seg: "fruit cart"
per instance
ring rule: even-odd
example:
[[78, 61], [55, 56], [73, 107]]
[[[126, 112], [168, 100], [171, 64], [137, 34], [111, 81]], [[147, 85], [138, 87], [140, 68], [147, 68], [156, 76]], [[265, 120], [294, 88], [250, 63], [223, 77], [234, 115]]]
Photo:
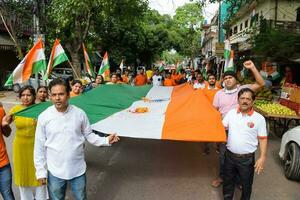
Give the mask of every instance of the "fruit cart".
[[293, 123], [295, 125], [299, 125], [300, 123], [300, 116], [298, 115], [292, 110], [288, 108], [277, 103], [272, 103], [262, 102], [264, 103], [259, 103], [254, 105], [254, 109], [265, 117], [267, 125], [267, 130], [270, 134], [271, 130], [273, 130], [274, 134], [280, 137], [284, 134], [283, 133], [287, 131]]

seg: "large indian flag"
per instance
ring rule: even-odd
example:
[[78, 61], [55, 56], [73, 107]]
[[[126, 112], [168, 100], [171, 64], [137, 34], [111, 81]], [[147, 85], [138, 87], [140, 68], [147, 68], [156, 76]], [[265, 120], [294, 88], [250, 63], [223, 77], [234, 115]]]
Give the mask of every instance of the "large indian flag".
[[58, 39], [56, 39], [52, 49], [48, 65], [46, 73], [44, 79], [48, 79], [48, 78], [51, 73], [53, 68], [58, 65], [66, 61], [68, 61], [68, 58], [65, 52]]
[[18, 65], [8, 79], [5, 84], [5, 86], [9, 86], [18, 83], [23, 83], [27, 81], [29, 79], [32, 74], [40, 72], [45, 70], [46, 68], [46, 64], [44, 50], [42, 39], [38, 39], [38, 40], [35, 45], [34, 45], [23, 59]]
[[[173, 87], [151, 86], [144, 86], [138, 87], [120, 84], [121, 85], [103, 85], [79, 96], [70, 99], [70, 103], [79, 107], [86, 112], [94, 130], [106, 133], [116, 133], [120, 136], [138, 138], [159, 139], [189, 141], [207, 141], [222, 142], [226, 140], [225, 130], [221, 122], [221, 115], [209, 102], [201, 91], [196, 91], [188, 84], [181, 85]], [[37, 118], [39, 114], [51, 105], [49, 102], [35, 105], [16, 114], [21, 116]]]

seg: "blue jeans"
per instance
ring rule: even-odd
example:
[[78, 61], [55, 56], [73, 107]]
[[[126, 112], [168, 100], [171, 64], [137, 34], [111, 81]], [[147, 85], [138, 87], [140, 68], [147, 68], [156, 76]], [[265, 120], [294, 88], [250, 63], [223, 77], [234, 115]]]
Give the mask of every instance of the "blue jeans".
[[1, 168], [0, 169], [0, 192], [4, 200], [15, 200], [14, 195], [12, 189], [12, 174], [10, 164], [9, 164]]
[[87, 199], [86, 190], [86, 174], [84, 174], [78, 177], [76, 177], [70, 180], [66, 180], [58, 178], [54, 176], [48, 171], [48, 188], [49, 196], [51, 200], [64, 200], [66, 192], [67, 184], [69, 184], [75, 200], [85, 200]]

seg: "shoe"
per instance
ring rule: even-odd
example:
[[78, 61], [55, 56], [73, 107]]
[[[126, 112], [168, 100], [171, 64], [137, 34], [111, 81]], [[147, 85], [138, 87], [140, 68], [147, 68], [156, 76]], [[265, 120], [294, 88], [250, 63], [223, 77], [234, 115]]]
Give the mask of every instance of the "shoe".
[[220, 178], [216, 178], [218, 179], [213, 180], [211, 184], [213, 187], [217, 188], [223, 184], [223, 180]]

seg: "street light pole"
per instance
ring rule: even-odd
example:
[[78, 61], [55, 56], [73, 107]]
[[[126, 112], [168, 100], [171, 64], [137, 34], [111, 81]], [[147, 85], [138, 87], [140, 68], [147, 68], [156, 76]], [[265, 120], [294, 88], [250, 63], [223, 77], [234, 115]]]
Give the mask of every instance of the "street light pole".
[[[33, 16], [33, 20], [34, 36], [34, 42], [35, 44], [40, 36], [39, 19], [39, 12], [37, 2], [38, 1], [34, 1]], [[35, 81], [38, 88], [39, 86], [39, 81], [38, 72], [36, 72], [35, 75]]]

